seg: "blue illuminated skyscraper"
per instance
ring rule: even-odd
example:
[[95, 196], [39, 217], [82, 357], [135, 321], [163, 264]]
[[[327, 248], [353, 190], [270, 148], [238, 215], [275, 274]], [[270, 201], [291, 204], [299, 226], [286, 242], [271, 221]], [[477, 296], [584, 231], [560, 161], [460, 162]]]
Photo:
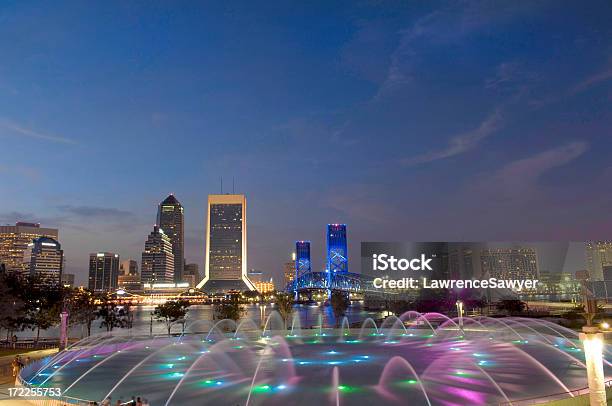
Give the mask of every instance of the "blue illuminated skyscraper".
[[329, 274], [342, 273], [348, 273], [348, 268], [347, 237], [346, 232], [346, 224], [328, 224], [327, 229], [327, 270]]
[[301, 276], [307, 273], [311, 273], [310, 241], [296, 241], [296, 248], [295, 271], [295, 276], [294, 281], [298, 281]]

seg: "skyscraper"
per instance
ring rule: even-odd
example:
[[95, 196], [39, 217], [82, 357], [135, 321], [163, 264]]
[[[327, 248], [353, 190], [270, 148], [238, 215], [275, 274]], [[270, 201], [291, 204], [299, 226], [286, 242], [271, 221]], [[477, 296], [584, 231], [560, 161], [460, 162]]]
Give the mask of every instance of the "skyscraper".
[[209, 195], [207, 209], [206, 246], [205, 273], [203, 280], [196, 286], [210, 293], [251, 290], [255, 289], [247, 276], [247, 233], [246, 210], [246, 197], [241, 194], [225, 194], [223, 195]]
[[74, 287], [75, 285], [75, 276], [74, 274], [66, 273], [62, 273], [61, 278], [61, 282], [64, 287]]
[[96, 292], [106, 292], [118, 288], [118, 280], [120, 264], [120, 259], [118, 254], [107, 252], [102, 252], [100, 253], [90, 253], [89, 262], [89, 271], [88, 286], [91, 291]]
[[184, 282], [188, 282], [190, 287], [195, 287], [198, 282], [200, 281], [199, 268], [198, 264], [194, 263], [186, 264], [184, 268], [184, 272], [183, 276]]
[[128, 260], [124, 260], [120, 261], [119, 271], [119, 275], [138, 275], [138, 264], [136, 260], [130, 259], [126, 259]]
[[29, 244], [41, 237], [47, 237], [57, 240], [58, 236], [58, 230], [51, 228], [41, 228], [39, 224], [21, 222], [17, 222], [14, 226], [0, 226], [0, 264], [4, 264], [5, 269], [9, 274], [14, 272], [24, 275], [29, 273], [30, 267], [30, 262], [25, 260], [24, 256]]
[[42, 283], [50, 283], [57, 284], [61, 283], [61, 279], [63, 267], [63, 251], [60, 244], [55, 239], [47, 237], [41, 237], [34, 240], [28, 246], [25, 256], [25, 260], [29, 262], [29, 272], [31, 276], [40, 278]]
[[600, 281], [604, 280], [604, 274], [603, 269], [605, 266], [612, 265], [612, 241], [590, 241], [586, 243], [586, 251], [587, 269], [592, 281]]
[[348, 273], [348, 268], [347, 237], [346, 232], [346, 224], [327, 224], [327, 269], [330, 274], [337, 273]]
[[296, 254], [292, 252], [292, 261], [285, 263], [283, 267], [284, 283], [283, 289], [284, 288], [290, 285], [295, 279], [295, 266]]
[[481, 278], [481, 261], [480, 256], [482, 249], [478, 243], [450, 243], [448, 249], [449, 273], [449, 277], [453, 279], [462, 279]]
[[170, 283], [174, 282], [174, 257], [172, 251], [172, 246], [170, 238], [164, 232], [160, 227], [156, 225], [146, 241], [141, 263], [141, 281], [144, 283]]
[[515, 279], [538, 279], [539, 273], [536, 252], [534, 248], [512, 248], [508, 249], [503, 248], [499, 249], [483, 249], [480, 256], [482, 273], [482, 278]]
[[182, 283], [183, 271], [185, 265], [184, 258], [184, 209], [180, 203], [172, 193], [165, 200], [160, 203], [158, 210], [158, 222], [159, 226], [170, 239], [172, 246], [172, 251], [174, 258], [174, 283]]

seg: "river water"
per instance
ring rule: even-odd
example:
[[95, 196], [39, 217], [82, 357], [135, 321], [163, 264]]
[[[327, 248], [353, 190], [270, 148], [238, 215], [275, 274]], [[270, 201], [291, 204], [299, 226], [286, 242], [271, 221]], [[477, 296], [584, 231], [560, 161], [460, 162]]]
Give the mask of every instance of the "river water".
[[[334, 327], [335, 321], [331, 306], [305, 305], [295, 305], [294, 310], [299, 316], [301, 328], [314, 328], [318, 326], [320, 318], [324, 327]], [[156, 306], [132, 306], [133, 318], [133, 327], [129, 329], [114, 329], [114, 334], [139, 335], [149, 334], [151, 326], [151, 314]], [[368, 318], [378, 319], [383, 317], [384, 312], [374, 311], [367, 311], [357, 303], [350, 306], [346, 315], [350, 324], [359, 324]], [[186, 325], [199, 320], [213, 320], [213, 314], [212, 305], [194, 305], [189, 307]], [[246, 305], [247, 314], [244, 318], [251, 318], [257, 325], [261, 325], [262, 314], [264, 321], [274, 309], [274, 305], [269, 304], [264, 307], [257, 305]], [[72, 326], [69, 332], [70, 338], [81, 338], [87, 336], [87, 330], [83, 325]], [[47, 330], [41, 330], [40, 338], [59, 338], [59, 327], [54, 327]], [[153, 319], [153, 334], [166, 334], [165, 323]], [[97, 334], [106, 333], [106, 329], [100, 327], [101, 320], [95, 320], [92, 324], [91, 334]], [[36, 331], [26, 330], [15, 334], [20, 338], [30, 338], [36, 336]], [[172, 327], [172, 332], [180, 333], [183, 325], [177, 324]]]

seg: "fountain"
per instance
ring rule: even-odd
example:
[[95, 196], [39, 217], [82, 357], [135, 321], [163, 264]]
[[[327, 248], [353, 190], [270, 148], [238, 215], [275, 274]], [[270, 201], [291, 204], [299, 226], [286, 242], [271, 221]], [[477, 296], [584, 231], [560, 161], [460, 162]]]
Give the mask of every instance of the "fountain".
[[[279, 313], [273, 312], [265, 319], [263, 328], [251, 320], [192, 321], [181, 334], [148, 336], [102, 334], [82, 340], [54, 356], [28, 365], [19, 378], [22, 385], [33, 387], [60, 387], [64, 403], [75, 403], [71, 399], [85, 399], [98, 402], [109, 396], [126, 401], [133, 396], [144, 396], [153, 404], [167, 406], [197, 404], [285, 405], [296, 399], [305, 404], [387, 404], [448, 405], [520, 404], [526, 398], [556, 400], [576, 396], [575, 391], [587, 386], [584, 351], [576, 333], [549, 322], [510, 317], [499, 319], [463, 316], [462, 330], [457, 320], [435, 312], [423, 314], [411, 311], [398, 317], [392, 316], [380, 323], [367, 318], [359, 328], [350, 329], [347, 318], [341, 320], [337, 329], [323, 328], [321, 316], [315, 328], [303, 328], [296, 314], [287, 329]], [[608, 380], [612, 375], [612, 365], [604, 358], [604, 372]], [[604, 348], [604, 355], [610, 354], [609, 348]]]

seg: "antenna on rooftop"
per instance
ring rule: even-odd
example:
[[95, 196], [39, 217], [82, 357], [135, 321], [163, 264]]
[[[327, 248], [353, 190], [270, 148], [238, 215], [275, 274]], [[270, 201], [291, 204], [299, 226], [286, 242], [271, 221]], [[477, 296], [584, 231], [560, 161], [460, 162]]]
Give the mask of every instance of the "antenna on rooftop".
[[235, 179], [236, 178], [232, 177], [232, 194], [235, 194]]
[[223, 194], [223, 180], [221, 175], [220, 180], [221, 189], [220, 193]]

